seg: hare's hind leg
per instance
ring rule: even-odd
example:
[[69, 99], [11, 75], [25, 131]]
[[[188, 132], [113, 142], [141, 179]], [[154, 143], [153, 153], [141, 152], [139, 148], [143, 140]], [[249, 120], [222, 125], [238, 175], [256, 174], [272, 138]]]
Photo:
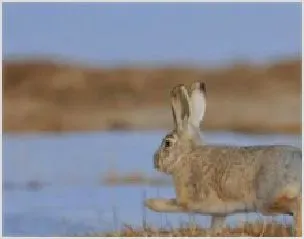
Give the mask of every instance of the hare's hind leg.
[[[278, 205], [280, 211], [281, 208], [281, 214], [282, 212], [285, 213], [292, 214], [294, 222], [294, 224], [295, 236], [300, 237], [302, 237], [302, 203], [301, 196], [297, 196], [299, 197], [291, 199], [281, 198], [273, 204]], [[273, 208], [271, 205], [270, 210]]]
[[285, 193], [289, 191], [287, 190], [283, 191], [282, 189], [282, 192], [271, 198], [259, 198], [258, 197], [256, 207], [257, 205], [257, 210], [261, 212], [265, 215], [274, 214], [288, 214], [293, 216], [295, 228], [295, 232], [296, 236], [302, 237], [302, 205], [301, 196], [296, 196], [295, 194], [287, 193]]

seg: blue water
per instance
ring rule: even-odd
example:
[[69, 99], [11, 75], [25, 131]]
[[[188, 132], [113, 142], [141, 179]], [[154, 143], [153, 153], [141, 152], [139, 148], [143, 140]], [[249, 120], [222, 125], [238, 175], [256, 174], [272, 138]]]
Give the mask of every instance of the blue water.
[[[163, 214], [152, 212], [144, 208], [142, 204], [144, 197], [174, 197], [173, 187], [125, 186], [108, 187], [101, 184], [104, 173], [113, 168], [122, 173], [140, 171], [150, 175], [161, 175], [153, 170], [152, 163], [152, 154], [157, 147], [164, 132], [158, 131], [142, 131], [140, 132], [127, 132], [64, 134], [13, 135], [5, 134], [3, 138], [3, 231], [5, 236], [64, 236], [83, 235], [95, 232], [117, 230], [125, 223], [137, 226], [142, 225], [144, 217], [150, 225], [160, 226], [168, 224], [174, 226], [180, 223], [189, 221], [189, 215], [183, 214]], [[204, 137], [207, 143], [247, 145], [254, 144], [287, 144], [301, 147], [301, 137], [290, 135], [246, 135], [223, 132], [216, 133], [205, 133]], [[208, 226], [211, 218], [207, 216], [196, 216], [196, 221], [203, 226]], [[228, 223], [232, 224], [246, 217], [242, 214], [228, 217]], [[277, 219], [291, 222], [291, 218], [284, 216]], [[251, 214], [248, 218], [253, 219], [259, 215]]]

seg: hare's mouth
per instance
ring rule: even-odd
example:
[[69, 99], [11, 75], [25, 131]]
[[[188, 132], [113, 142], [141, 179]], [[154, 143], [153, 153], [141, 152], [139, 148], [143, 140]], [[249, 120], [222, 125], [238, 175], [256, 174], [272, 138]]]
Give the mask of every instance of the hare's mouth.
[[156, 171], [164, 173], [168, 172], [166, 170], [166, 166], [163, 161], [160, 157], [154, 157], [154, 167], [156, 170]]
[[158, 153], [157, 152], [154, 156], [154, 168], [158, 171], [160, 171], [162, 168], [162, 162], [161, 161]]

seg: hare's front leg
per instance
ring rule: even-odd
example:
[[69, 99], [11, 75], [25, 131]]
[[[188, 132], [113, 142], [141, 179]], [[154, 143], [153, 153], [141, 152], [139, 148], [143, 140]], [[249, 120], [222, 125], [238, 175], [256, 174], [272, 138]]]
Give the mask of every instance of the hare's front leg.
[[226, 216], [212, 216], [211, 220], [211, 224], [210, 226], [214, 233], [215, 231], [215, 233], [219, 232], [223, 229], [225, 222]]
[[233, 201], [229, 202], [225, 202], [218, 199], [219, 200], [215, 199], [206, 201], [198, 202], [191, 202], [186, 205], [187, 210], [190, 211], [207, 214], [216, 215], [216, 216], [230, 214], [241, 212], [246, 212], [253, 211], [252, 205], [245, 202]]

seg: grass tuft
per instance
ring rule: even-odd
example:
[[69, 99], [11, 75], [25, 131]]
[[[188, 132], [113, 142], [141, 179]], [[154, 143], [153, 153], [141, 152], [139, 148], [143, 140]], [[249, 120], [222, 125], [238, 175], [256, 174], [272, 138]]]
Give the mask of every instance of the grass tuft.
[[116, 237], [120, 236], [125, 237], [176, 237], [196, 237], [215, 236], [219, 236], [223, 237], [227, 236], [231, 237], [238, 236], [267, 237], [290, 237], [294, 236], [294, 231], [291, 225], [285, 225], [280, 223], [274, 222], [267, 223], [258, 221], [253, 223], [245, 223], [236, 227], [225, 227], [222, 231], [218, 232], [214, 232], [210, 229], [202, 228], [197, 225], [185, 225], [178, 228], [158, 228], [151, 226], [147, 226], [143, 228], [136, 228], [129, 225], [125, 224], [121, 231], [111, 232], [101, 234], [93, 235], [95, 236]]

